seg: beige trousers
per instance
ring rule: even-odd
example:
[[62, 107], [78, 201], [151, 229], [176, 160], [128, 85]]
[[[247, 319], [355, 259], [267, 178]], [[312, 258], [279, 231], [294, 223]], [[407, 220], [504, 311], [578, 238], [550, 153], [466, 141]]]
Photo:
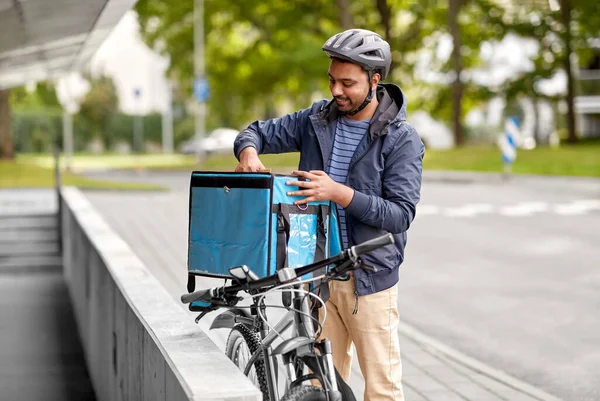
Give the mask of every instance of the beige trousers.
[[[321, 337], [329, 338], [332, 344], [334, 364], [345, 381], [349, 380], [353, 355], [350, 347], [354, 342], [360, 367], [366, 383], [364, 401], [376, 401], [385, 400], [404, 401], [402, 385], [402, 369], [399, 340], [397, 329], [399, 320], [397, 307], [398, 295], [398, 286], [373, 294], [358, 297], [358, 305], [354, 292], [354, 277], [347, 281], [330, 281], [330, 299], [326, 302], [327, 316]], [[352, 314], [357, 305], [356, 314]], [[320, 312], [322, 318], [323, 311], [321, 307]]]

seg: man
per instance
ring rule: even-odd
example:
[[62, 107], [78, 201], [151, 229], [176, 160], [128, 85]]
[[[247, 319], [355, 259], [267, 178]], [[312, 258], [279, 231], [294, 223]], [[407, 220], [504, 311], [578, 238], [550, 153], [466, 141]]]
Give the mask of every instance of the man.
[[389, 74], [391, 62], [390, 46], [378, 34], [365, 30], [351, 29], [331, 37], [322, 48], [331, 60], [329, 71], [330, 85], [333, 100], [316, 102], [309, 108], [272, 120], [255, 122], [238, 135], [234, 145], [234, 151], [239, 161], [236, 171], [255, 172], [265, 168], [257, 155], [268, 153], [300, 152], [299, 170], [292, 173], [309, 180], [288, 182], [291, 188], [290, 195], [305, 196], [297, 204], [318, 200], [330, 200], [337, 203], [345, 248], [387, 233], [394, 233], [396, 245], [380, 248], [362, 257], [364, 263], [375, 267], [378, 271], [356, 270], [349, 281], [330, 282], [330, 297], [326, 304], [327, 318], [322, 335], [332, 341], [334, 364], [344, 379], [348, 381], [352, 361], [351, 344], [355, 344], [360, 365], [366, 384], [364, 400], [404, 400], [401, 382], [402, 372], [398, 335], [397, 284], [406, 242], [406, 232], [414, 218], [420, 195], [424, 146], [417, 133], [406, 121], [406, 103], [400, 88], [395, 85], [379, 83]]

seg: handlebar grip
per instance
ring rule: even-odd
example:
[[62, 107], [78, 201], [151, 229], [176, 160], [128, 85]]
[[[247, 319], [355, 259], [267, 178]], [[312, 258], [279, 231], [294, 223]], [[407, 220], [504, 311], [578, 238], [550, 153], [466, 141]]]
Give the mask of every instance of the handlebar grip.
[[388, 233], [384, 235], [362, 243], [353, 247], [354, 251], [357, 256], [370, 252], [378, 248], [395, 243], [395, 239], [394, 239], [393, 235]]
[[212, 296], [211, 295], [211, 289], [204, 289], [191, 293], [182, 295], [181, 298], [182, 303], [186, 304], [191, 303], [195, 301], [201, 300], [202, 301], [209, 301]]

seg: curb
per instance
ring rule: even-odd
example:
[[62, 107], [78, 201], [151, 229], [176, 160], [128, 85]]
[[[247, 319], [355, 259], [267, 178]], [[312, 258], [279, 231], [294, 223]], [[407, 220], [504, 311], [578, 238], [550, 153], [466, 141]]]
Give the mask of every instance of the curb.
[[423, 170], [423, 181], [432, 181], [466, 183], [481, 182], [498, 184], [507, 183], [520, 183], [529, 184], [534, 183], [551, 186], [559, 186], [564, 189], [564, 185], [573, 185], [573, 184], [590, 187], [596, 187], [600, 190], [600, 178], [595, 177], [575, 176], [539, 175], [525, 174], [514, 174], [506, 175], [501, 173], [468, 171], [446, 170]]
[[491, 367], [452, 348], [422, 333], [413, 327], [399, 321], [399, 326], [398, 331], [404, 336], [431, 349], [435, 352], [442, 354], [457, 363], [497, 381], [534, 398], [541, 401], [563, 401], [563, 400], [547, 393], [541, 389], [515, 378], [505, 372]]

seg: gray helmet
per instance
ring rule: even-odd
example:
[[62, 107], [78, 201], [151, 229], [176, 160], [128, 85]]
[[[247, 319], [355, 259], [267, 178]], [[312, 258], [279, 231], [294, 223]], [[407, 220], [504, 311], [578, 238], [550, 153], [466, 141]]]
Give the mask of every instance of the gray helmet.
[[333, 36], [323, 45], [322, 50], [325, 51], [330, 58], [340, 58], [359, 65], [367, 71], [376, 72], [381, 75], [381, 79], [385, 79], [389, 72], [391, 63], [391, 56], [390, 45], [378, 34], [368, 30], [360, 29], [350, 29]]

